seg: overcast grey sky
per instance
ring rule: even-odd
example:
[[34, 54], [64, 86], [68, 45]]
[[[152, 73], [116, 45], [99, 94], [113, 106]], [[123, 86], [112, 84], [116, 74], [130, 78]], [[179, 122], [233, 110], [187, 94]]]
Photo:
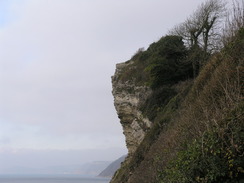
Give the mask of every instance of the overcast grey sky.
[[[113, 98], [111, 94], [111, 77], [115, 70], [115, 64], [127, 60], [141, 47], [146, 47], [151, 43], [156, 41], [175, 25], [185, 20], [197, 7], [204, 0], [68, 0], [0, 0], [0, 158], [2, 157], [0, 168], [4, 169], [2, 161], [12, 166], [23, 166], [23, 161], [9, 161], [14, 157], [25, 160], [35, 157], [36, 161], [44, 159], [55, 152], [64, 154], [65, 164], [76, 162], [81, 163], [86, 161], [101, 160], [112, 160], [127, 152], [126, 150], [121, 126], [113, 105]], [[74, 153], [70, 159], [67, 152]], [[56, 164], [48, 160], [47, 164]], [[51, 159], [56, 159], [53, 155]]]

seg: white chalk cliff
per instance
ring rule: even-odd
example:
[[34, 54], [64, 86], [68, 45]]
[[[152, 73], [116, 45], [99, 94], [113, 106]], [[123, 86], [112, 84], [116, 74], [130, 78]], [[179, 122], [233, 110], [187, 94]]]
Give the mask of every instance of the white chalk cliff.
[[142, 113], [140, 110], [140, 106], [146, 99], [151, 92], [151, 88], [144, 86], [140, 86], [136, 85], [133, 78], [128, 79], [124, 82], [120, 79], [121, 73], [124, 73], [127, 67], [134, 63], [131, 61], [129, 62], [121, 63], [116, 65], [116, 70], [114, 76], [112, 76], [112, 83], [113, 89], [112, 93], [114, 97], [114, 104], [121, 124], [123, 128], [123, 132], [126, 138], [126, 144], [128, 149], [129, 155], [135, 151], [144, 138], [146, 133], [151, 126], [152, 122], [148, 120], [148, 118], [142, 115]]

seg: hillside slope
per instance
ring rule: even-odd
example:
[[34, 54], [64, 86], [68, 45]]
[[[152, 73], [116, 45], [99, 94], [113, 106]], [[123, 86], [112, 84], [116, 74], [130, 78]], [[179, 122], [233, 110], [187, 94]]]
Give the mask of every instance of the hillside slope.
[[112, 177], [116, 171], [120, 168], [122, 162], [125, 160], [126, 156], [127, 155], [123, 156], [118, 159], [114, 161], [105, 168], [98, 176], [101, 177]]
[[[187, 62], [177, 62], [185, 58], [181, 40], [176, 37], [165, 36], [157, 42], [152, 44], [146, 51], [140, 51], [122, 66], [118, 65], [113, 80], [113, 92], [117, 112], [122, 124], [130, 154], [119, 170], [115, 174], [110, 183], [120, 183], [193, 182], [238, 182], [244, 178], [244, 162], [243, 158], [244, 146], [244, 103], [243, 99], [244, 95], [244, 31], [243, 27], [221, 51], [210, 56], [196, 79], [192, 79], [191, 68]], [[167, 70], [162, 74], [158, 60], [164, 60], [170, 58], [170, 62], [163, 62], [163, 67], [168, 66]], [[168, 49], [173, 41], [178, 48]], [[180, 69], [174, 66], [181, 65]], [[158, 76], [164, 77], [158, 80]], [[170, 71], [168, 75], [164, 74]]]

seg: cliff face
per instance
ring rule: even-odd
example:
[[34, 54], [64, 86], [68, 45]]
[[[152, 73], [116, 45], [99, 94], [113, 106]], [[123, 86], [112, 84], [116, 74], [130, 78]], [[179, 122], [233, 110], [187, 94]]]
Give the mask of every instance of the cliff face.
[[139, 108], [141, 103], [143, 103], [151, 92], [151, 88], [144, 86], [137, 86], [132, 78], [124, 83], [120, 78], [121, 73], [125, 72], [128, 66], [132, 65], [132, 61], [130, 62], [121, 63], [116, 65], [116, 70], [114, 76], [112, 76], [112, 83], [113, 89], [112, 93], [114, 97], [114, 104], [121, 124], [123, 128], [123, 132], [126, 138], [126, 143], [128, 150], [130, 156], [137, 148], [142, 141], [146, 133], [151, 126], [152, 122], [142, 115], [142, 113]]

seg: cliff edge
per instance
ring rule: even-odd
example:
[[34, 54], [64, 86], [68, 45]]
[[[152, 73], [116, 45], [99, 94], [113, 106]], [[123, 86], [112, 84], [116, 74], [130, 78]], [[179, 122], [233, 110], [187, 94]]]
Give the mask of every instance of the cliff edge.
[[116, 65], [116, 70], [114, 76], [112, 76], [112, 86], [113, 88], [112, 93], [114, 97], [114, 104], [121, 124], [123, 128], [123, 132], [126, 138], [126, 144], [128, 149], [129, 155], [133, 153], [137, 148], [142, 141], [147, 131], [151, 128], [152, 123], [147, 117], [143, 116], [139, 108], [140, 104], [144, 102], [150, 93], [151, 91], [149, 87], [143, 86], [137, 86], [132, 77], [128, 80], [124, 81], [120, 79], [122, 74], [130, 67], [132, 60], [131, 62], [121, 63]]

